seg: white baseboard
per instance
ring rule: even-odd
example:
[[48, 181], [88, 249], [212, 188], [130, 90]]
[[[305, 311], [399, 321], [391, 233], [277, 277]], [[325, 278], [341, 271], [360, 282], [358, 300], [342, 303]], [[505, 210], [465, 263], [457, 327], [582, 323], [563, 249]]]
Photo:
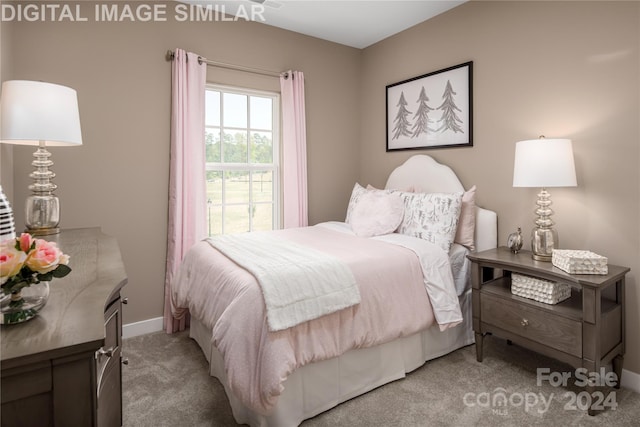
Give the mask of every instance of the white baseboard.
[[163, 330], [163, 317], [159, 317], [155, 318], [145, 320], [123, 325], [123, 339], [129, 338], [150, 333], [161, 331]]
[[623, 369], [622, 373], [622, 377], [621, 386], [628, 389], [632, 390], [640, 394], [640, 374], [630, 371]]

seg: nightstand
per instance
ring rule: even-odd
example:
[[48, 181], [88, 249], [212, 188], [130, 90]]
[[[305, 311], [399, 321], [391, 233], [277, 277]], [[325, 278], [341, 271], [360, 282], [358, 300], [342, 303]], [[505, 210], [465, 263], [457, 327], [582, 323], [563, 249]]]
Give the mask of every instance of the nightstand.
[[[567, 273], [547, 262], [533, 260], [529, 251], [522, 251], [514, 255], [506, 246], [468, 255], [473, 264], [472, 273], [473, 328], [475, 333], [477, 361], [481, 362], [483, 357], [483, 337], [487, 334], [492, 334], [566, 363], [576, 368], [584, 368], [590, 373], [599, 373], [601, 368], [611, 362], [617, 377], [617, 388], [619, 388], [625, 347], [625, 275], [631, 269], [608, 264], [608, 275], [575, 275]], [[516, 273], [571, 285], [571, 297], [557, 304], [550, 305], [511, 294], [511, 273]]]

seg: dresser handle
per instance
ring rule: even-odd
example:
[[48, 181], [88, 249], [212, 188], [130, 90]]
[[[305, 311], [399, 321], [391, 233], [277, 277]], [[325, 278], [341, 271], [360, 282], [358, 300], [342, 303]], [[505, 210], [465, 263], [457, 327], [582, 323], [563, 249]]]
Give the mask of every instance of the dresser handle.
[[108, 348], [110, 349], [105, 350], [104, 348], [100, 348], [97, 353], [101, 356], [106, 356], [110, 358], [113, 356], [114, 348], [112, 347]]
[[129, 363], [129, 359], [127, 358], [123, 358], [122, 360], [122, 364], [124, 365], [128, 365]]
[[528, 320], [525, 318], [524, 317], [521, 321], [521, 325], [524, 327], [528, 326], [529, 324]]
[[122, 304], [128, 304], [128, 297], [126, 297], [122, 299]]

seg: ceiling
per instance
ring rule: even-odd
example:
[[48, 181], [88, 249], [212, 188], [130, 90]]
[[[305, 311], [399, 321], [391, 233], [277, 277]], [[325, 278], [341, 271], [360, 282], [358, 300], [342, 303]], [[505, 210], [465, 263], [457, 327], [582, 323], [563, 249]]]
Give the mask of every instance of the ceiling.
[[[237, 0], [233, 1], [197, 0], [183, 0], [189, 3], [211, 3], [219, 12], [236, 15], [239, 10], [249, 16], [253, 10], [261, 14], [256, 16], [256, 21], [261, 22], [260, 16], [264, 17], [265, 24], [300, 33], [357, 48], [364, 48], [457, 6], [467, 0]], [[264, 12], [259, 8], [262, 4]]]

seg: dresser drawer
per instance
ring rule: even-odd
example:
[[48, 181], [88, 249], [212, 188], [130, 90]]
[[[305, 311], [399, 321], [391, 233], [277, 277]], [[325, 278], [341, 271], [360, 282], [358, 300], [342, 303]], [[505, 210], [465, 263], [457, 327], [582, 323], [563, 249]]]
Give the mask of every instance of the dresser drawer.
[[510, 299], [482, 293], [481, 298], [481, 321], [525, 338], [578, 357], [582, 357], [582, 323], [578, 321], [569, 319]]
[[121, 324], [120, 299], [116, 299], [107, 309], [105, 313], [105, 343], [103, 347], [96, 352], [97, 386], [99, 395], [103, 378], [114, 364], [120, 365], [121, 343]]

